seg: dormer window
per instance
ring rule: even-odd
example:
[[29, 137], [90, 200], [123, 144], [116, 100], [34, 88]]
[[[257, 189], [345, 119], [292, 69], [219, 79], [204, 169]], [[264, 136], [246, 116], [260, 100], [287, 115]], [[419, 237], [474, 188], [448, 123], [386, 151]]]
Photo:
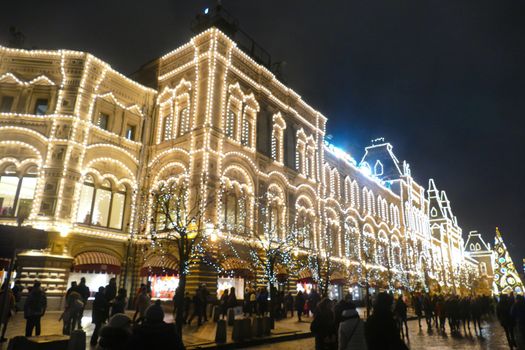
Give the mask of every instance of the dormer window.
[[39, 115], [46, 115], [48, 110], [48, 106], [49, 100], [44, 98], [38, 98], [35, 103], [34, 114]]
[[435, 217], [437, 216], [437, 212], [436, 208], [432, 208], [430, 213], [431, 215], [431, 217]]
[[383, 175], [384, 170], [383, 165], [379, 160], [377, 160], [374, 166], [374, 173], [376, 176]]

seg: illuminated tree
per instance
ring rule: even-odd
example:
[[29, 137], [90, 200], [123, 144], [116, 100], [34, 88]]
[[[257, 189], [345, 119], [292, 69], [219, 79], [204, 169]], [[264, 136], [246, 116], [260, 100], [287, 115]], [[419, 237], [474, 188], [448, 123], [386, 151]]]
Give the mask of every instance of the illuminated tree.
[[[207, 263], [215, 268], [219, 273], [226, 274], [231, 273], [222, 266], [222, 262], [232, 257], [245, 261], [249, 264], [248, 268], [255, 272], [255, 281], [258, 277], [256, 271], [262, 271], [263, 275], [261, 279], [265, 285], [270, 286], [270, 315], [273, 316], [273, 304], [274, 296], [272, 292], [274, 286], [277, 282], [278, 266], [284, 266], [290, 271], [294, 269], [296, 262], [293, 256], [294, 251], [300, 244], [304, 238], [307, 227], [299, 227], [285, 216], [285, 208], [281, 197], [271, 190], [264, 195], [256, 198], [248, 193], [242, 193], [238, 199], [238, 203], [244, 203], [239, 210], [239, 218], [235, 220], [228, 220], [228, 215], [223, 215], [221, 226], [224, 227], [224, 231], [216, 257], [207, 259]], [[257, 214], [257, 224], [250, 224], [248, 208], [252, 208]]]
[[494, 288], [497, 294], [504, 293], [508, 293], [512, 292], [522, 294], [524, 290], [523, 284], [515, 268], [511, 257], [507, 250], [505, 243], [504, 243], [500, 232], [498, 228], [496, 228], [496, 232], [494, 248], [495, 255], [494, 270]]
[[153, 215], [149, 233], [149, 237], [153, 250], [163, 254], [168, 254], [173, 251], [177, 253], [179, 261], [179, 281], [176, 304], [177, 302], [176, 323], [180, 332], [184, 321], [184, 297], [187, 278], [191, 264], [199, 261], [209, 238], [206, 232], [205, 210], [214, 201], [209, 195], [205, 203], [202, 183], [196, 188], [190, 189], [188, 185], [188, 179], [183, 176], [168, 182], [163, 182], [154, 190], [149, 193], [149, 202], [153, 207]]

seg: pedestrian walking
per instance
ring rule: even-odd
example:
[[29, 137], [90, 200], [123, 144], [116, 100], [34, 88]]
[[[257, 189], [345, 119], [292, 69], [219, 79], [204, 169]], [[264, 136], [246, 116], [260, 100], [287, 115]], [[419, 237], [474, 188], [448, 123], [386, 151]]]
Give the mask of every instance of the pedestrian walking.
[[127, 302], [127, 293], [126, 289], [122, 288], [120, 288], [116, 296], [113, 301], [111, 308], [111, 312], [110, 316], [121, 313], [125, 313], [126, 306]]
[[23, 308], [21, 304], [20, 306], [22, 293], [24, 288], [23, 287], [20, 280], [18, 279], [16, 279], [12, 288], [12, 292], [15, 299], [15, 304], [16, 312], [17, 312]]
[[[147, 287], [146, 285], [142, 285], [140, 291], [140, 292], [136, 299], [135, 304], [135, 309], [136, 311], [133, 318], [133, 321], [140, 321], [145, 317], [145, 313], [148, 307], [150, 306], [151, 298], [147, 291]], [[136, 318], [138, 315], [138, 319]]]
[[412, 294], [412, 298], [414, 310], [418, 320], [418, 324], [420, 329], [422, 328], [421, 323], [421, 319], [423, 314], [422, 311], [422, 302], [420, 296]]
[[117, 293], [117, 287], [116, 278], [111, 278], [108, 284], [108, 285], [105, 286], [105, 296], [107, 301], [111, 304], [116, 297]]
[[85, 307], [91, 294], [89, 288], [86, 284], [86, 278], [82, 277], [76, 289], [76, 291], [80, 294], [82, 298], [82, 302], [84, 303], [84, 307], [82, 309], [78, 318], [78, 329], [82, 329], [81, 322], [82, 320]]
[[337, 345], [335, 323], [335, 319], [330, 300], [328, 298], [324, 298], [318, 303], [310, 329], [315, 337], [315, 350], [323, 350], [336, 349]]
[[73, 290], [67, 295], [65, 305], [65, 309], [61, 317], [63, 322], [63, 335], [70, 335], [71, 331], [75, 330], [78, 323], [78, 319], [80, 315], [81, 310], [84, 308], [84, 304], [80, 295], [77, 291]]
[[41, 287], [41, 283], [39, 281], [35, 281], [34, 285], [28, 295], [24, 305], [24, 316], [26, 320], [26, 325], [25, 336], [28, 337], [32, 336], [33, 330], [35, 330], [35, 335], [38, 336], [41, 334], [41, 318], [45, 313], [47, 306], [47, 298], [45, 292]]
[[496, 310], [496, 314], [499, 321], [505, 332], [508, 343], [510, 348], [513, 349], [513, 347], [517, 346], [514, 334], [514, 330], [515, 322], [512, 316], [511, 311], [512, 307], [509, 297], [505, 294], [501, 294], [500, 299], [497, 305]]
[[288, 292], [288, 293], [285, 297], [284, 303], [285, 307], [285, 317], [288, 317], [288, 312], [292, 313], [290, 317], [293, 318], [294, 316], [294, 299], [291, 292]]
[[302, 291], [300, 291], [296, 294], [295, 301], [295, 308], [297, 312], [298, 322], [300, 322], [302, 321], [301, 317], [302, 317], [304, 311], [305, 299], [304, 295]]
[[515, 297], [515, 302], [511, 309], [511, 314], [515, 323], [516, 329], [515, 338], [518, 350], [525, 349], [525, 300], [523, 296], [519, 295]]
[[106, 297], [105, 292], [105, 288], [101, 286], [96, 294], [93, 302], [92, 317], [92, 322], [95, 326], [90, 342], [91, 345], [93, 346], [97, 345], [98, 341], [98, 335], [101, 328], [108, 318], [109, 310], [109, 303]]
[[229, 294], [228, 289], [224, 289], [223, 293], [220, 298], [219, 303], [221, 314], [221, 319], [227, 318], [226, 317], [228, 305]]
[[400, 332], [391, 310], [392, 310], [392, 298], [388, 293], [382, 292], [377, 295], [372, 314], [367, 320], [365, 326], [365, 336], [368, 350], [403, 350], [408, 349], [400, 336]]
[[407, 341], [409, 338], [407, 319], [407, 306], [403, 299], [404, 298], [400, 295], [397, 300], [394, 307], [394, 311], [395, 317], [398, 323], [398, 326], [400, 330], [402, 339], [406, 337]]

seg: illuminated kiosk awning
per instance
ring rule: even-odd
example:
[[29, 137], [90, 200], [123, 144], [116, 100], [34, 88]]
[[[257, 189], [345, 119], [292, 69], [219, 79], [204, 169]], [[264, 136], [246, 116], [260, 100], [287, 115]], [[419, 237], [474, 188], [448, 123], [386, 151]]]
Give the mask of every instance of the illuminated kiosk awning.
[[299, 283], [305, 283], [310, 284], [314, 283], [314, 281], [311, 270], [306, 268], [300, 271], [299, 270], [297, 281]]
[[119, 274], [121, 271], [121, 263], [118, 258], [112, 255], [106, 253], [98, 252], [85, 252], [78, 255], [74, 258], [72, 270], [76, 272], [93, 272], [98, 273]]
[[330, 283], [334, 285], [344, 285], [346, 281], [346, 280], [343, 274], [339, 271], [336, 271], [332, 273], [330, 277]]
[[250, 277], [251, 273], [248, 262], [238, 258], [227, 258], [221, 263], [221, 267], [223, 271], [222, 275], [230, 277], [241, 277], [245, 278]]
[[170, 275], [178, 275], [179, 264], [177, 259], [172, 255], [161, 255], [153, 254], [147, 258], [142, 267], [140, 273], [142, 277], [153, 275], [159, 276]]

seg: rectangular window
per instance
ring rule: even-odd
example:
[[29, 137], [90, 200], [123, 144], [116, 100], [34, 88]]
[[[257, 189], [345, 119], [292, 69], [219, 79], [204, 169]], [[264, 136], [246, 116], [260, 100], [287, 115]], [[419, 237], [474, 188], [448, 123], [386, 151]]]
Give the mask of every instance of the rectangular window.
[[81, 190], [78, 209], [77, 221], [89, 225], [91, 222], [91, 207], [94, 191], [94, 187], [85, 185], [83, 185]]
[[99, 226], [107, 226], [108, 224], [109, 213], [111, 198], [111, 191], [98, 188], [96, 192], [92, 218], [92, 224]]
[[106, 130], [108, 130], [109, 120], [109, 115], [104, 113], [100, 113], [98, 118], [97, 125], [100, 128]]
[[124, 213], [125, 195], [121, 193], [114, 193], [113, 196], [109, 226], [110, 228], [117, 229], [122, 229], [123, 215]]
[[0, 112], [7, 113], [11, 112], [14, 99], [14, 97], [12, 96], [3, 96], [0, 103]]
[[127, 125], [125, 137], [130, 140], [135, 140], [136, 125]]
[[34, 111], [34, 114], [39, 115], [43, 115], [47, 114], [48, 108], [48, 99], [40, 98], [36, 100]]

